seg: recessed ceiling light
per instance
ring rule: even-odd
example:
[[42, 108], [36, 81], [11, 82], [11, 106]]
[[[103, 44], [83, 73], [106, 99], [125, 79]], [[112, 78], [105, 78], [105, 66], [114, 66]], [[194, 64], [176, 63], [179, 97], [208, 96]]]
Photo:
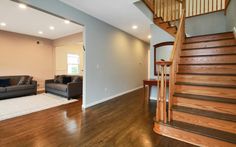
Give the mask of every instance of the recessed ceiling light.
[[42, 31], [38, 31], [38, 34], [43, 34], [43, 32]]
[[153, 37], [150, 35], [148, 35], [148, 39], [151, 39]]
[[133, 25], [132, 28], [133, 30], [134, 28], [134, 30], [138, 28], [138, 26], [137, 25]]
[[0, 24], [3, 28], [4, 27], [6, 26], [6, 23], [2, 22]]
[[19, 8], [24, 9], [28, 8], [27, 7], [25, 4], [19, 4]]
[[49, 29], [51, 30], [55, 30], [55, 27], [54, 26], [50, 26]]
[[64, 20], [64, 21], [65, 24], [69, 24], [71, 22], [68, 20]]

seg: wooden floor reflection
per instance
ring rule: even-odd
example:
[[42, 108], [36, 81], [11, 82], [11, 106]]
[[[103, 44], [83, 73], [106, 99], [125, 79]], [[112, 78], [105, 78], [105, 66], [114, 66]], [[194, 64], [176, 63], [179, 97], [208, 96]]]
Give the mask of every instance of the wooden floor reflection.
[[152, 129], [153, 125], [152, 119], [155, 114], [155, 109], [156, 101], [149, 101], [144, 98], [143, 90], [141, 89], [131, 93], [87, 109], [83, 111], [81, 108], [81, 100], [76, 102], [46, 110], [15, 118], [3, 121], [0, 122], [0, 146], [3, 147], [61, 147], [72, 147], [76, 146], [87, 147], [144, 147], [152, 147], [156, 146], [165, 147], [191, 147], [192, 145], [155, 134]]

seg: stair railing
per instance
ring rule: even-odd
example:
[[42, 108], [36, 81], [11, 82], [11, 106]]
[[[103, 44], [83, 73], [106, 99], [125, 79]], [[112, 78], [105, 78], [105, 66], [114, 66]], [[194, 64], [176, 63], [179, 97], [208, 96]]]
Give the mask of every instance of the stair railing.
[[183, 3], [183, 0], [143, 0], [145, 3], [154, 14], [154, 17], [161, 18], [162, 18], [163, 22], [174, 22], [174, 23], [179, 20], [181, 15], [182, 15], [182, 9], [185, 9], [186, 10], [185, 17], [191, 17], [206, 14], [215, 12], [220, 11], [226, 10], [230, 0], [185, 0], [185, 3]]
[[[184, 43], [185, 39], [185, 9], [183, 9], [181, 13], [182, 14], [180, 20], [179, 26], [174, 44], [170, 59], [170, 61], [157, 61], [156, 63], [157, 67], [157, 71], [161, 74], [157, 74], [157, 91], [158, 89], [157, 98], [156, 116], [155, 119], [158, 122], [168, 123], [166, 122], [172, 120], [172, 112], [171, 107], [172, 109], [173, 96], [174, 88], [175, 84], [176, 74], [178, 71], [178, 65], [180, 61], [180, 55], [183, 43]], [[167, 107], [167, 94], [166, 96], [168, 81], [167, 77], [168, 73], [168, 69], [170, 70], [169, 81], [169, 91], [168, 106], [168, 110]], [[183, 4], [185, 1], [183, 0]]]

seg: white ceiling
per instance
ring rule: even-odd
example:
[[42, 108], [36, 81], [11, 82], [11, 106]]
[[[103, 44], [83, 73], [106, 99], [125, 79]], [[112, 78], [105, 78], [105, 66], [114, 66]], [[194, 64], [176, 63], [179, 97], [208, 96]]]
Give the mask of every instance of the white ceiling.
[[[51, 39], [55, 39], [83, 31], [83, 27], [79, 25], [73, 23], [67, 24], [64, 23], [64, 20], [37, 10], [28, 7], [24, 10], [18, 7], [18, 3], [13, 2], [9, 0], [0, 0], [0, 23], [4, 21], [7, 25], [4, 27], [0, 26], [0, 30], [2, 30], [14, 32], [24, 34], [41, 37]], [[50, 31], [49, 26], [54, 26], [56, 30], [51, 30]], [[38, 31], [43, 31], [43, 34], [38, 34]]]
[[[95, 17], [108, 23], [132, 35], [145, 41], [149, 42], [148, 36], [150, 33], [150, 21], [133, 3], [137, 1], [138, 0], [59, 0], [84, 12]], [[133, 31], [132, 26], [133, 25], [137, 25], [138, 29]]]

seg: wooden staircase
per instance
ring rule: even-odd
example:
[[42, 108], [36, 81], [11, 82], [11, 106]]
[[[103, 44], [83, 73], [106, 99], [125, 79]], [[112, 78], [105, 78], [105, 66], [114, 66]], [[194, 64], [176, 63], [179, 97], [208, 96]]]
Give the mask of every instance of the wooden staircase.
[[236, 146], [236, 41], [232, 32], [218, 34], [208, 35], [186, 38], [183, 44], [178, 65], [173, 92], [170, 111], [171, 118], [169, 122], [165, 123], [161, 121], [155, 121], [154, 131], [157, 133], [190, 143], [200, 146], [212, 146], [227, 147]]
[[182, 14], [182, 9], [185, 9], [186, 12], [185, 15], [186, 18], [202, 15], [203, 15], [215, 12], [224, 11], [226, 10], [230, 1], [231, 0], [143, 0], [144, 2], [147, 6], [153, 13], [153, 22], [158, 26], [167, 32], [171, 35], [175, 37], [177, 32], [178, 25], [178, 21], [179, 21]]
[[[185, 27], [185, 20], [190, 17], [221, 11], [225, 11], [230, 1], [228, 0], [143, 0], [154, 14], [154, 23], [175, 37], [172, 53], [169, 61], [154, 61], [157, 78], [157, 87], [158, 91], [157, 96], [157, 100], [156, 115], [154, 121], [154, 131], [159, 134], [173, 138], [199, 146], [226, 147], [236, 147], [236, 40], [232, 32], [228, 32], [216, 34], [197, 36], [186, 38]], [[155, 49], [167, 43], [161, 43], [154, 46]], [[169, 97], [167, 97], [167, 89], [169, 89]]]

